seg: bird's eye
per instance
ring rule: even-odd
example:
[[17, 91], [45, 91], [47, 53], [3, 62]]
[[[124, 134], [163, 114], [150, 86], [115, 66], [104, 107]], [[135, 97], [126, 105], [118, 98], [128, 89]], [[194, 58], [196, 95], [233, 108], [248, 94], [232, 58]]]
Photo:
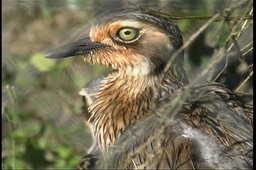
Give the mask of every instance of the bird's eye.
[[139, 30], [134, 28], [121, 28], [117, 33], [117, 37], [121, 39], [122, 41], [126, 42], [130, 42], [136, 39], [137, 37], [138, 39], [139, 34]]

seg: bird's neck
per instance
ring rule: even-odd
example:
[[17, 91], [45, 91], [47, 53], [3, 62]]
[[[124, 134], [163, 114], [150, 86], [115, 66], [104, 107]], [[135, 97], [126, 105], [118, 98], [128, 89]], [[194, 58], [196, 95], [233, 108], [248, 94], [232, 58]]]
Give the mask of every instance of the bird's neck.
[[113, 143], [116, 139], [121, 134], [124, 129], [130, 125], [135, 121], [148, 114], [150, 109], [152, 109], [160, 100], [164, 98], [168, 98], [171, 94], [179, 88], [184, 84], [175, 77], [172, 77], [172, 73], [168, 74], [162, 79], [162, 77], [158, 75], [148, 75], [136, 76], [127, 74], [124, 72], [118, 72], [110, 75], [101, 81], [99, 89], [95, 93], [95, 99], [89, 108], [89, 112], [92, 114], [89, 120], [94, 126], [94, 135], [100, 147], [103, 152], [107, 150], [108, 146]]

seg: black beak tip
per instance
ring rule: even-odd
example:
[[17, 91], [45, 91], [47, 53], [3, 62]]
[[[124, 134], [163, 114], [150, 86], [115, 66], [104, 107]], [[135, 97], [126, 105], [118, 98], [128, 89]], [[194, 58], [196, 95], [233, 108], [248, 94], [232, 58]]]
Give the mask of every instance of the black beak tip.
[[97, 42], [92, 42], [89, 37], [87, 37], [85, 38], [70, 44], [65, 45], [47, 53], [43, 56], [46, 58], [53, 59], [59, 59], [69, 57], [82, 55], [87, 53], [95, 49], [107, 47], [107, 45]]
[[53, 52], [49, 52], [45, 54], [44, 55], [45, 58], [53, 59], [64, 58], [62, 57], [57, 54]]
[[56, 49], [45, 54], [44, 57], [50, 59], [60, 59], [73, 56], [76, 54], [73, 49], [65, 48], [60, 48]]
[[44, 54], [44, 57], [47, 58], [54, 58], [54, 57], [51, 52]]

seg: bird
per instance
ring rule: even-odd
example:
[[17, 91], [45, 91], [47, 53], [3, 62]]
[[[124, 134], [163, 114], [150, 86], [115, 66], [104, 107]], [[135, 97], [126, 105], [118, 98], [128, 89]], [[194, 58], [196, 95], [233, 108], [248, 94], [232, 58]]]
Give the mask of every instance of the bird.
[[[234, 93], [218, 82], [209, 82], [191, 85], [183, 68], [184, 54], [183, 50], [176, 56], [172, 56], [183, 44], [182, 33], [177, 25], [169, 19], [147, 10], [138, 8], [124, 9], [99, 17], [96, 23], [91, 26], [88, 37], [63, 46], [49, 52], [44, 57], [58, 59], [75, 56], [83, 56], [84, 61], [93, 64], [97, 64], [112, 68], [112, 72], [95, 79], [79, 92], [83, 97], [85, 119], [87, 124], [91, 129], [94, 140], [94, 144], [79, 164], [77, 169], [108, 169], [112, 168], [121, 169], [252, 169], [253, 149], [252, 136], [253, 112], [252, 105], [241, 95]], [[171, 65], [167, 67], [171, 58]]]

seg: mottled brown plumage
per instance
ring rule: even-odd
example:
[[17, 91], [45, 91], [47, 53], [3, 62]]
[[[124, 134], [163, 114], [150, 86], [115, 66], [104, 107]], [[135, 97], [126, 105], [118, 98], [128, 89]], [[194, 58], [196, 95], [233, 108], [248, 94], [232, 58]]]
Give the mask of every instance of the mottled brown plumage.
[[182, 44], [182, 38], [179, 28], [172, 22], [159, 16], [140, 10], [125, 10], [103, 17], [96, 25], [92, 27], [88, 38], [60, 48], [48, 54], [47, 57], [63, 58], [72, 55], [83, 55], [86, 62], [112, 67], [114, 71], [110, 74], [96, 80], [80, 92], [84, 97], [87, 108], [86, 113], [95, 141], [89, 153], [81, 162], [78, 169], [102, 168], [153, 169], [191, 169], [222, 168], [226, 169], [237, 168], [252, 168], [252, 107], [248, 106], [246, 102], [221, 85], [212, 83], [195, 86], [189, 86], [182, 67], [183, 59], [183, 52], [176, 57], [165, 73], [164, 69], [171, 56]]

